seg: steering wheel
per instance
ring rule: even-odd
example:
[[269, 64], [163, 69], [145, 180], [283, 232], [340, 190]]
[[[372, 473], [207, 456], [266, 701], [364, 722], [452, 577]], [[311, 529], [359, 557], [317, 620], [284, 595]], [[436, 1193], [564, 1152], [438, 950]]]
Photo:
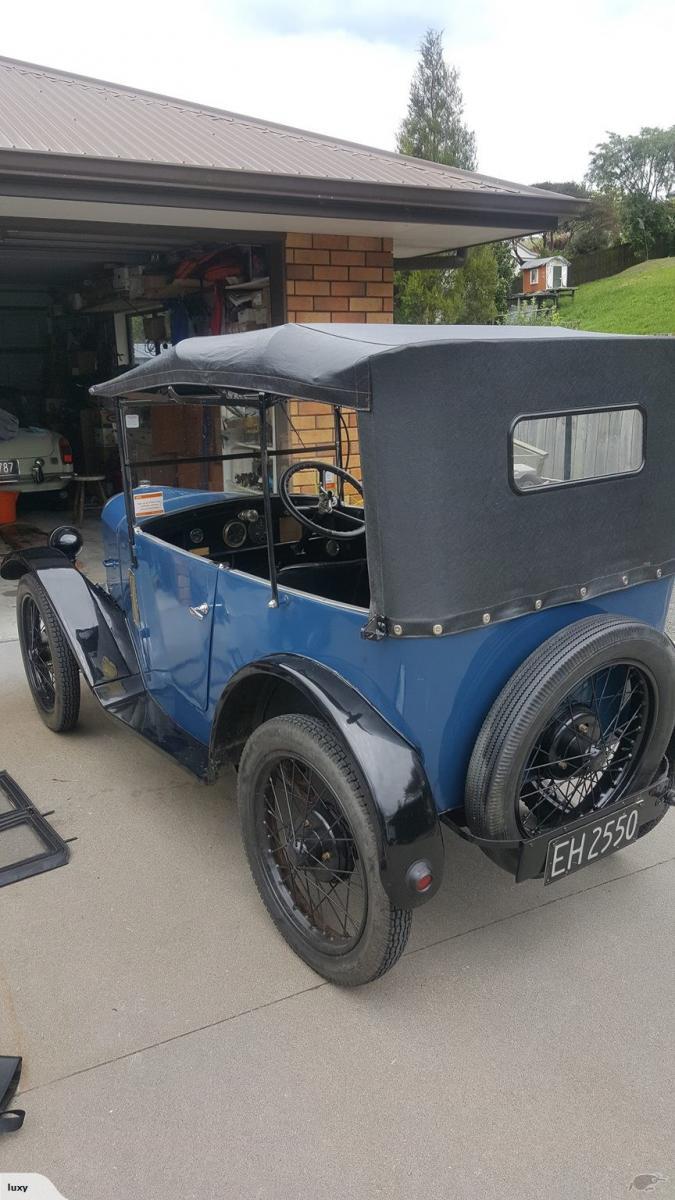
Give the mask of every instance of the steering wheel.
[[[310, 459], [296, 462], [285, 470], [279, 481], [279, 492], [282, 503], [289, 514], [310, 530], [324, 537], [329, 537], [338, 540], [349, 540], [361, 536], [365, 531], [365, 520], [345, 511], [337, 494], [325, 487], [325, 474], [332, 474], [352, 486], [363, 499], [363, 490], [360, 482], [343, 468], [318, 460]], [[308, 470], [315, 470], [319, 476], [319, 504], [306, 508], [298, 507], [290, 495], [289, 486], [292, 479], [296, 474]], [[325, 525], [319, 522], [325, 517], [330, 518], [334, 513], [341, 521], [354, 527], [349, 529], [335, 529], [330, 522]]]

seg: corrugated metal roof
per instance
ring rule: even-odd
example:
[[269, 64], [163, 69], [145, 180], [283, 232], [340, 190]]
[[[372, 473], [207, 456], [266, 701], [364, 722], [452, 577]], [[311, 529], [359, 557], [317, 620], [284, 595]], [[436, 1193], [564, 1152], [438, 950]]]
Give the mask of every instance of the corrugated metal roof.
[[518, 197], [548, 199], [552, 211], [560, 210], [559, 197], [553, 193], [375, 149], [180, 100], [0, 57], [0, 150], [115, 161], [162, 164], [289, 177], [411, 187]]

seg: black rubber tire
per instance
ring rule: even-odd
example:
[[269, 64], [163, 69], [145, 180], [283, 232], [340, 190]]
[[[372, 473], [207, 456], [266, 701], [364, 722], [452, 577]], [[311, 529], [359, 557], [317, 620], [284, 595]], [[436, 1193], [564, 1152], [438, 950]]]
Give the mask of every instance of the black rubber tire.
[[[48, 596], [36, 576], [29, 572], [20, 577], [17, 592], [17, 621], [20, 646], [28, 683], [37, 709], [43, 721], [52, 732], [61, 733], [70, 731], [77, 725], [80, 708], [80, 677], [76, 661], [63, 633]], [[55, 697], [53, 706], [47, 708], [32, 682], [27, 660], [27, 648], [24, 641], [23, 623], [21, 617], [22, 607], [28, 598], [35, 604], [43, 621], [50, 649], [54, 674], [54, 687]]]
[[[667, 636], [637, 620], [609, 615], [588, 617], [564, 628], [547, 640], [519, 666], [490, 709], [473, 750], [466, 777], [465, 812], [468, 826], [475, 835], [485, 838], [511, 840], [523, 837], [516, 815], [516, 787], [536, 736], [544, 728], [565, 695], [582, 679], [614, 661], [629, 662], [646, 672], [651, 682], [653, 714], [650, 728], [626, 785], [632, 790], [648, 785], [657, 773], [672, 734], [675, 717], [675, 647]], [[488, 856], [508, 870], [513, 869], [517, 851], [487, 850]]]
[[[410, 930], [412, 913], [392, 905], [380, 879], [378, 845], [374, 823], [357, 774], [345, 749], [324, 722], [312, 716], [289, 714], [272, 718], [258, 727], [246, 742], [238, 770], [238, 800], [243, 839], [251, 871], [262, 900], [279, 931], [295, 952], [317, 973], [332, 982], [344, 986], [356, 986], [373, 981], [394, 966], [405, 948]], [[292, 922], [269, 879], [262, 862], [255, 816], [256, 797], [270, 766], [280, 754], [304, 759], [321, 774], [331, 788], [349, 824], [358, 849], [367, 890], [367, 911], [364, 929], [356, 945], [341, 955], [321, 953]]]

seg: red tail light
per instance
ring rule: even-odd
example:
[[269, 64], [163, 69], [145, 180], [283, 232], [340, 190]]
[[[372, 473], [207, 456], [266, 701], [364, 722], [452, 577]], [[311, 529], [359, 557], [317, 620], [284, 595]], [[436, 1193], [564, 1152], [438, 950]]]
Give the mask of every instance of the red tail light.
[[73, 456], [71, 446], [68, 440], [64, 437], [59, 437], [59, 448], [61, 459], [64, 464], [73, 464]]
[[411, 889], [422, 894], [428, 891], [432, 886], [434, 881], [430, 865], [426, 860], [418, 860], [409, 867], [406, 876], [406, 880]]

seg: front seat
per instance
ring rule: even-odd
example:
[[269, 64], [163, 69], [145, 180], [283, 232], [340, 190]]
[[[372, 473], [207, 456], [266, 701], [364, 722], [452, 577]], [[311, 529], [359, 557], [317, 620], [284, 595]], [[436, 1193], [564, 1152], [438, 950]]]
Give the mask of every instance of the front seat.
[[280, 586], [287, 586], [306, 593], [367, 609], [370, 602], [370, 590], [366, 560], [346, 560], [333, 562], [298, 563], [284, 567], [278, 572], [277, 581]]

